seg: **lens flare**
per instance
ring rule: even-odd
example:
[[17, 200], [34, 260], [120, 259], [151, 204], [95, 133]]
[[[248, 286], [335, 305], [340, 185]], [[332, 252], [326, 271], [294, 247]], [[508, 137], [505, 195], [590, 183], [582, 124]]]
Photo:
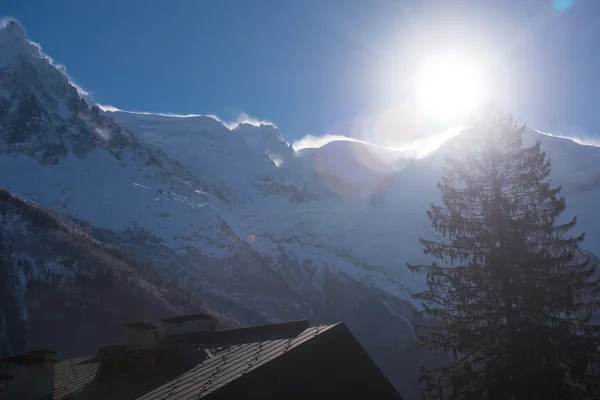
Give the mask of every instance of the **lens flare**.
[[572, 8], [575, 4], [577, 0], [554, 0], [552, 1], [554, 9], [559, 12], [565, 12]]
[[401, 148], [400, 143], [412, 142], [419, 134], [420, 128], [414, 112], [405, 106], [395, 106], [372, 114], [367, 117], [355, 118], [347, 129], [347, 135], [355, 141], [343, 140], [330, 142], [315, 151], [315, 168], [321, 181], [331, 193], [339, 197], [356, 199], [369, 197], [382, 189], [389, 180], [389, 176], [407, 163], [412, 154]]

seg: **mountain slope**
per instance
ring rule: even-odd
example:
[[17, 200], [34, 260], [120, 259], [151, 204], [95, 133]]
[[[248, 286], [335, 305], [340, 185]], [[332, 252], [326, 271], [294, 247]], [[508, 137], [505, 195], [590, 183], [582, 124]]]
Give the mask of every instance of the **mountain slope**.
[[[122, 323], [199, 311], [214, 313], [199, 296], [182, 288], [173, 281], [165, 278], [155, 267], [139, 261], [118, 247], [93, 239], [89, 228], [61, 215], [0, 189], [0, 357], [16, 354], [34, 348], [49, 348], [72, 354], [93, 351], [99, 344], [122, 340]], [[229, 318], [216, 315], [225, 326], [236, 324]]]
[[206, 182], [219, 200], [227, 204], [243, 204], [266, 197], [276, 199], [283, 198], [298, 202], [303, 202], [318, 198], [323, 194], [322, 186], [311, 187], [300, 179], [289, 179], [294, 170], [278, 168], [278, 164], [287, 166], [294, 163], [296, 155], [293, 149], [284, 141], [276, 128], [272, 126], [262, 125], [257, 127], [247, 124], [242, 124], [230, 131], [223, 123], [207, 116], [178, 117], [126, 112], [105, 112], [105, 115], [112, 117], [134, 132], [141, 138], [163, 150], [167, 155], [179, 161], [194, 174]]

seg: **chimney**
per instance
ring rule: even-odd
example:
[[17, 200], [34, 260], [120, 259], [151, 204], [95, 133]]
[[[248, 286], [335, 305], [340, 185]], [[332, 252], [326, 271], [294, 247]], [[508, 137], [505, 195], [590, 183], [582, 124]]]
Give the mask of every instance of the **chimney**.
[[166, 337], [178, 335], [190, 334], [204, 332], [211, 332], [216, 330], [218, 326], [218, 320], [208, 314], [200, 313], [185, 315], [162, 319], [164, 326], [164, 336]]
[[126, 339], [126, 345], [127, 351], [132, 351], [148, 349], [156, 347], [160, 334], [160, 330], [158, 326], [144, 322], [134, 322], [123, 325], [127, 328]]

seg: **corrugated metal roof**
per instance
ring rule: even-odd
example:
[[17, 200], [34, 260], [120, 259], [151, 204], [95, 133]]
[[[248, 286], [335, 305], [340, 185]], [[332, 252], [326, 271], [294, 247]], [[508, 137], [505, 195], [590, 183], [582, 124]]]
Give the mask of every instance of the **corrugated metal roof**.
[[54, 374], [55, 378], [54, 384], [53, 399], [56, 400], [63, 399], [81, 392], [96, 385], [95, 379], [100, 360], [98, 355], [72, 358], [55, 364], [55, 370]]
[[202, 398], [232, 381], [282, 355], [336, 325], [321, 325], [308, 328], [297, 336], [291, 338], [271, 340], [232, 346], [207, 359], [202, 363], [170, 382], [142, 396], [138, 400], [157, 400], [162, 399], [181, 400]]

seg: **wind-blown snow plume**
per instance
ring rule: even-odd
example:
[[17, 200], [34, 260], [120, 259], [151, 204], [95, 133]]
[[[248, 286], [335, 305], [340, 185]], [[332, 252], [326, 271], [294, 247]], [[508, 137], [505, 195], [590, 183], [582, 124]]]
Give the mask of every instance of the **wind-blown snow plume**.
[[234, 129], [241, 124], [249, 124], [255, 126], [266, 125], [270, 125], [276, 128], [276, 126], [272, 121], [266, 120], [261, 120], [255, 117], [249, 115], [245, 113], [240, 113], [237, 117], [235, 121], [222, 121], [229, 129]]
[[121, 112], [125, 110], [122, 110], [117, 107], [111, 105], [97, 104], [97, 105], [102, 111], [111, 112]]
[[337, 135], [327, 134], [320, 136], [308, 135], [294, 142], [292, 146], [296, 151], [307, 148], [320, 148], [331, 142], [338, 141], [348, 141], [368, 144], [383, 149], [394, 150], [408, 154], [412, 154], [417, 158], [421, 158], [429, 154], [438, 149], [441, 145], [461, 132], [464, 127], [456, 127], [445, 130], [441, 133], [403, 142], [399, 142], [391, 146], [389, 144], [383, 145], [376, 143], [372, 143], [342, 135]]
[[366, 142], [343, 135], [326, 134], [321, 136], [313, 135], [307, 135], [302, 138], [298, 140], [293, 142], [292, 146], [296, 151], [307, 148], [319, 148], [331, 142], [336, 141], [350, 141], [357, 142], [366, 143]]
[[568, 134], [562, 134], [550, 133], [532, 129], [534, 131], [547, 136], [568, 139], [578, 144], [590, 146], [600, 147], [600, 139], [594, 136], [584, 132], [579, 129], [570, 129]]
[[221, 122], [223, 122], [220, 118], [213, 114], [185, 114], [169, 113], [155, 112], [137, 111], [125, 110], [111, 105], [97, 104], [97, 105], [102, 111], [109, 112], [119, 112], [133, 114], [154, 116], [161, 116], [177, 118], [187, 118], [207, 116], [215, 119]]
[[[119, 112], [142, 115], [152, 115], [179, 118], [208, 117], [212, 118], [224, 124], [228, 129], [233, 130], [241, 124], [249, 124], [255, 126], [266, 125], [277, 127], [272, 121], [264, 120], [251, 116], [246, 113], [240, 113], [234, 121], [228, 121], [224, 120], [214, 114], [189, 114], [167, 113], [157, 112], [135, 111], [121, 109], [112, 105], [101, 104], [97, 104], [102, 111], [109, 112]], [[89, 96], [89, 94], [83, 90], [79, 93]]]

